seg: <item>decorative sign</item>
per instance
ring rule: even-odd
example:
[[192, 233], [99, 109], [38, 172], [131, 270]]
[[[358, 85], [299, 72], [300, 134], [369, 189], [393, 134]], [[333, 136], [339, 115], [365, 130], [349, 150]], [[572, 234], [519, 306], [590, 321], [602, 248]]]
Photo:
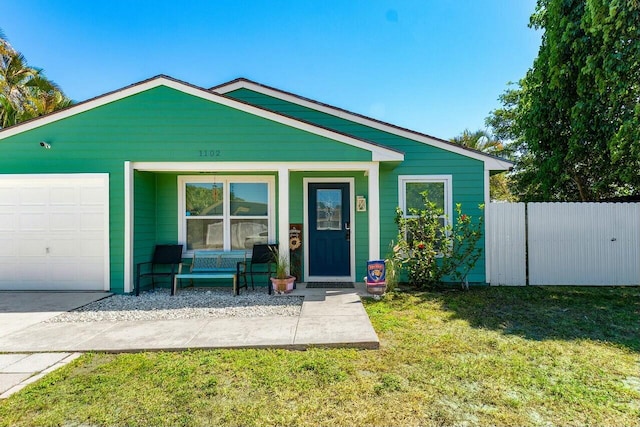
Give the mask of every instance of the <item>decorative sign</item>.
[[302, 224], [290, 224], [289, 237], [289, 247], [292, 252], [296, 251], [300, 249], [302, 245]]
[[290, 262], [291, 274], [298, 278], [302, 282], [302, 250], [303, 224], [290, 224], [289, 235]]
[[367, 275], [366, 280], [367, 284], [381, 284], [385, 283], [386, 276], [385, 261], [383, 260], [372, 260], [367, 262]]
[[366, 200], [365, 196], [362, 196], [358, 195], [356, 199], [356, 210], [359, 212], [366, 212], [367, 208], [366, 204]]

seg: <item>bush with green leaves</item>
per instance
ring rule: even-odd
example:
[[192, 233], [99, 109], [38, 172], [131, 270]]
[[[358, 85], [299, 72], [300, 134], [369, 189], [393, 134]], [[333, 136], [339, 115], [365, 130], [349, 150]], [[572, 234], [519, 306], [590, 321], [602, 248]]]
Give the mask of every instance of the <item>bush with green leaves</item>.
[[[462, 284], [464, 288], [468, 287], [467, 276], [481, 255], [483, 249], [477, 244], [482, 237], [483, 223], [482, 214], [476, 219], [462, 212], [461, 204], [455, 204], [456, 218], [455, 225], [451, 225], [441, 208], [428, 199], [428, 194], [421, 193], [425, 206], [421, 209], [410, 208], [407, 216], [403, 215], [402, 209], [397, 208], [395, 220], [399, 230], [398, 243], [394, 246], [392, 257], [395, 265], [406, 271], [410, 285], [420, 288], [442, 286], [445, 278], [449, 281]], [[478, 207], [483, 210], [484, 205]]]

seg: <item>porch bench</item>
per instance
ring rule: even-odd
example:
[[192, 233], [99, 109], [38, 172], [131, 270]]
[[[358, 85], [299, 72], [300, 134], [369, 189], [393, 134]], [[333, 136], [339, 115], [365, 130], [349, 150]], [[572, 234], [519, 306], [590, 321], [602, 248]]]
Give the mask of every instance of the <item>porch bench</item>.
[[176, 294], [178, 286], [178, 281], [182, 279], [233, 279], [233, 291], [234, 295], [239, 295], [239, 287], [246, 287], [248, 285], [240, 286], [237, 279], [240, 274], [241, 263], [246, 262], [247, 253], [241, 250], [231, 251], [214, 251], [195, 251], [189, 272], [182, 273], [182, 265], [180, 265], [177, 273], [174, 278], [172, 294]]

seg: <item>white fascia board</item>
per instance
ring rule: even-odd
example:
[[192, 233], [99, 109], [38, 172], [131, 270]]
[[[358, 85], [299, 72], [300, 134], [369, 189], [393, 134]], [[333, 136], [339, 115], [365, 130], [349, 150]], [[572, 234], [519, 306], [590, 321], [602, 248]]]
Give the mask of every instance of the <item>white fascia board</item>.
[[305, 107], [341, 118], [379, 130], [429, 145], [484, 162], [486, 170], [508, 170], [514, 165], [510, 162], [459, 147], [416, 132], [394, 126], [356, 114], [324, 104], [316, 102], [252, 82], [245, 80], [238, 80], [225, 85], [220, 86], [213, 89], [214, 93], [225, 94], [243, 88]]
[[232, 99], [207, 90], [164, 77], [158, 77], [148, 81], [125, 88], [63, 110], [15, 126], [0, 132], [0, 140], [32, 129], [82, 113], [103, 105], [161, 86], [165, 86], [190, 95], [194, 96], [270, 120], [276, 122], [371, 152], [373, 161], [404, 161], [404, 154], [375, 144], [294, 119], [247, 104]]
[[490, 157], [485, 161], [485, 165], [484, 169], [487, 171], [507, 171], [512, 169], [514, 165], [512, 162], [492, 157]]
[[131, 162], [131, 169], [142, 171], [167, 172], [243, 172], [252, 171], [273, 172], [285, 169], [292, 171], [367, 171], [372, 166], [373, 162], [296, 162], [291, 162]]

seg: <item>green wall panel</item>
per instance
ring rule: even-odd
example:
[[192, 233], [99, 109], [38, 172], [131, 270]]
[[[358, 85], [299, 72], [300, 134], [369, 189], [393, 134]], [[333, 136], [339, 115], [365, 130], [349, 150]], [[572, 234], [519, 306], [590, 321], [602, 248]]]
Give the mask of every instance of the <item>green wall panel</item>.
[[[241, 161], [367, 161], [371, 159], [370, 152], [206, 100], [166, 87], [158, 87], [28, 131], [0, 140], [0, 173], [110, 173], [110, 241], [111, 289], [119, 293], [123, 290], [124, 270], [124, 162], [218, 162]], [[157, 174], [157, 196], [158, 216], [154, 226], [141, 214], [135, 218], [146, 230], [135, 237], [148, 239], [149, 229], [156, 227], [156, 241], [175, 241], [177, 234], [176, 186], [166, 181], [176, 178]], [[142, 200], [148, 202], [151, 197], [151, 183], [146, 181], [134, 189]], [[135, 262], [142, 258], [148, 250], [143, 243], [140, 253], [136, 251]], [[46, 150], [39, 146], [40, 141], [50, 142], [52, 149]]]
[[[156, 237], [156, 178], [153, 173], [136, 171], [134, 174], [134, 198], [135, 202], [134, 217], [134, 265], [143, 262], [147, 262], [151, 260], [157, 238]], [[117, 292], [123, 292], [122, 285]]]
[[[370, 152], [165, 87], [158, 87], [103, 106], [0, 140], [0, 173], [108, 173], [110, 177], [110, 232], [111, 288], [118, 293], [122, 291], [124, 272], [124, 162], [209, 162], [262, 161], [285, 162], [320, 161], [371, 161]], [[250, 92], [239, 91], [231, 95], [286, 114], [403, 151], [406, 160], [394, 168], [382, 163], [380, 176], [381, 198], [381, 230], [380, 253], [384, 256], [397, 233], [393, 219], [398, 202], [397, 176], [401, 174], [453, 174], [453, 203], [462, 202], [466, 212], [473, 215], [475, 207], [483, 201], [483, 167], [482, 162], [332, 116]], [[135, 219], [135, 262], [146, 261], [153, 244], [177, 241], [178, 220], [177, 193], [177, 173], [136, 173], [134, 192], [136, 206]], [[302, 222], [302, 176], [356, 176], [356, 194], [367, 196], [367, 179], [362, 173], [318, 174], [295, 172], [290, 176], [291, 222]], [[355, 213], [357, 224], [356, 232], [357, 278], [364, 276], [364, 267], [367, 256], [368, 213]], [[472, 281], [484, 281], [484, 262], [479, 262], [472, 275]], [[39, 146], [39, 141], [48, 141], [52, 147], [49, 151]], [[155, 217], [151, 212], [151, 206], [155, 207]]]
[[[484, 203], [484, 166], [481, 161], [393, 134], [352, 122], [348, 120], [246, 89], [240, 89], [226, 94], [228, 96], [319, 125], [328, 127], [363, 139], [372, 141], [399, 150], [405, 154], [405, 160], [394, 169], [381, 165], [380, 178], [381, 235], [380, 253], [383, 257], [389, 252], [391, 242], [397, 239], [397, 228], [394, 221], [395, 210], [399, 203], [398, 196], [398, 175], [452, 175], [453, 204], [461, 203], [464, 212], [474, 216], [481, 215], [478, 205]], [[484, 238], [479, 244], [483, 250], [483, 255], [469, 275], [469, 282], [485, 282]]]
[[169, 173], [156, 173], [157, 190], [156, 203], [157, 221], [156, 236], [158, 243], [163, 243], [172, 244], [178, 242], [178, 218], [179, 214], [178, 207], [178, 199], [177, 174]]

